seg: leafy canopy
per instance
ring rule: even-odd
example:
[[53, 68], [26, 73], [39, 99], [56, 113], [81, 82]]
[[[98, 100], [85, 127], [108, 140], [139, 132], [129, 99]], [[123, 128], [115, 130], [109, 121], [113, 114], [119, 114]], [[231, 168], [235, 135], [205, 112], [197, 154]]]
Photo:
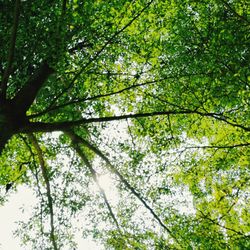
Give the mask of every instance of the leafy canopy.
[[[1, 59], [0, 110], [0, 166], [1, 204], [6, 201], [9, 193], [14, 192], [19, 185], [27, 185], [37, 195], [37, 204], [29, 221], [20, 223], [16, 233], [30, 249], [72, 249], [76, 247], [74, 222], [80, 219], [83, 235], [91, 235], [102, 242], [107, 249], [245, 249], [250, 248], [250, 232], [249, 147], [250, 143], [249, 74], [249, 5], [247, 0], [188, 0], [162, 1], [158, 0], [112, 1], [97, 0], [27, 1], [1, 1], [0, 28]], [[111, 183], [112, 192], [103, 187], [101, 180], [106, 176]]]

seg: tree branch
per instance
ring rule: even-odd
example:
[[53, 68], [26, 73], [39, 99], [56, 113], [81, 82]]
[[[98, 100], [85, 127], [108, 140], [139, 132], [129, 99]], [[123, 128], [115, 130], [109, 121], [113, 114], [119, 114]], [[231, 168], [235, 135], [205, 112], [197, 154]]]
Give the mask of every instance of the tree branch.
[[246, 236], [245, 234], [232, 228], [230, 228], [226, 226], [221, 225], [221, 224], [214, 219], [210, 218], [208, 215], [204, 214], [201, 210], [197, 209], [201, 214], [203, 216], [200, 216], [200, 217], [209, 221], [218, 226], [222, 228], [233, 232], [237, 234], [242, 236]]
[[102, 196], [109, 211], [110, 215], [114, 222], [119, 232], [122, 233], [118, 222], [113, 211], [112, 210], [111, 205], [110, 205], [105, 192], [99, 183], [96, 172], [89, 161], [84, 153], [81, 149], [79, 145], [79, 142], [76, 140], [77, 136], [74, 132], [70, 131], [66, 131], [65, 133], [71, 140], [74, 148], [89, 170], [92, 176], [92, 177], [96, 184]]
[[[48, 108], [47, 108], [43, 111], [39, 112], [39, 113], [28, 116], [29, 118], [33, 118], [38, 117], [45, 114], [58, 109], [68, 106], [81, 103], [83, 102], [95, 100], [101, 98], [109, 97], [114, 95], [121, 94], [124, 92], [134, 89], [138, 87], [142, 87], [148, 85], [154, 84], [155, 83], [162, 82], [169, 79], [178, 79], [184, 77], [188, 77], [196, 75], [200, 75], [200, 73], [198, 74], [188, 74], [176, 76], [170, 76], [162, 78], [156, 80], [141, 82], [142, 83], [133, 84], [129, 86], [113, 92], [101, 94], [94, 96], [81, 98], [64, 103], [60, 105], [54, 106], [52, 105], [55, 103], [51, 103]], [[158, 97], [154, 96], [154, 98], [158, 98], [160, 100]], [[138, 80], [137, 78], [135, 82]]]
[[36, 71], [34, 75], [33, 74], [24, 86], [23, 86], [12, 100], [12, 104], [19, 114], [25, 114], [26, 112], [32, 104], [37, 95], [37, 94], [50, 75], [54, 72], [52, 68], [49, 66], [47, 62], [43, 62], [39, 69]]
[[10, 43], [9, 53], [8, 57], [7, 66], [4, 72], [4, 73], [1, 84], [0, 91], [0, 95], [2, 99], [6, 99], [6, 95], [7, 87], [8, 80], [11, 72], [12, 63], [13, 63], [15, 47], [17, 35], [17, 30], [19, 21], [20, 9], [20, 0], [16, 0], [15, 5], [14, 15], [14, 19], [12, 33]]
[[110, 170], [116, 175], [118, 176], [118, 177], [121, 181], [132, 194], [138, 199], [139, 199], [144, 206], [152, 215], [155, 219], [169, 234], [179, 245], [179, 242], [175, 235], [174, 234], [162, 221], [158, 216], [137, 191], [133, 188], [122, 174], [116, 169], [105, 155], [97, 148], [79, 136], [75, 134], [74, 135], [72, 138], [73, 139], [75, 143], [79, 143], [82, 144], [87, 147], [102, 159], [108, 165]]
[[205, 117], [210, 117], [224, 122], [232, 126], [240, 128], [246, 131], [250, 131], [250, 127], [246, 127], [240, 124], [234, 123], [228, 120], [219, 113], [203, 113], [199, 111], [193, 110], [171, 110], [167, 111], [160, 111], [145, 113], [141, 113], [122, 115], [118, 116], [90, 118], [84, 118], [79, 120], [73, 121], [57, 122], [51, 123], [35, 122], [31, 122], [27, 123], [24, 127], [20, 128], [19, 132], [23, 133], [36, 132], [46, 132], [61, 131], [66, 130], [75, 126], [78, 126], [90, 123], [96, 123], [114, 121], [125, 120], [129, 118], [133, 119], [134, 118], [142, 118], [158, 116], [171, 115], [195, 114]]
[[29, 118], [33, 118], [38, 117], [45, 114], [58, 109], [71, 105], [78, 104], [82, 102], [89, 101], [101, 98], [112, 96], [118, 94], [120, 94], [131, 89], [149, 84], [156, 82], [157, 81], [152, 81], [152, 82], [137, 84], [132, 85], [128, 87], [121, 89], [117, 91], [103, 94], [100, 94], [95, 96], [83, 98], [79, 98], [79, 99], [68, 102], [57, 106], [51, 106], [51, 105], [45, 110], [39, 113], [32, 115], [29, 116]]
[[50, 228], [51, 226], [50, 238], [52, 242], [54, 250], [58, 250], [59, 249], [57, 246], [55, 234], [54, 220], [53, 201], [51, 194], [50, 182], [49, 181], [46, 165], [43, 157], [43, 153], [41, 148], [40, 147], [36, 138], [33, 134], [28, 134], [28, 136], [32, 144], [37, 152], [38, 158], [40, 165], [43, 177], [45, 182], [47, 194], [49, 210], [50, 212]]
[[240, 144], [226, 145], [212, 145], [196, 146], [189, 146], [184, 148], [187, 149], [207, 149], [205, 148], [214, 149], [230, 149], [238, 147], [245, 147], [250, 146], [250, 143], [238, 143]]
[[250, 22], [247, 18], [247, 16], [245, 17], [237, 13], [237, 11], [232, 7], [230, 5], [226, 0], [220, 0], [226, 7], [226, 8], [230, 11], [241, 20], [244, 22], [247, 22], [249, 24]]
[[112, 35], [110, 39], [104, 43], [104, 44], [88, 62], [79, 71], [74, 77], [68, 86], [56, 97], [54, 99], [51, 104], [52, 106], [63, 94], [67, 93], [68, 90], [70, 90], [77, 79], [86, 69], [87, 68], [97, 59], [112, 41], [118, 36], [126, 29], [137, 19], [141, 16], [141, 15], [153, 2], [153, 0], [150, 0], [145, 7], [140, 11], [125, 25], [119, 30]]

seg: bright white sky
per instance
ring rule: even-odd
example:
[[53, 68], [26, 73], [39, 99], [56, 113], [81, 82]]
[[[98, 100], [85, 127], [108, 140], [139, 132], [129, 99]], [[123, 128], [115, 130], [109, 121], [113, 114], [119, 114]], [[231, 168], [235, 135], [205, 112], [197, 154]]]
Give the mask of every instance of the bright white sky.
[[[0, 250], [19, 250], [23, 249], [20, 244], [20, 241], [14, 237], [12, 233], [16, 228], [15, 222], [19, 220], [24, 220], [29, 217], [29, 213], [31, 212], [31, 208], [35, 201], [35, 199], [30, 190], [23, 186], [19, 188], [17, 193], [10, 196], [9, 202], [4, 205], [5, 206], [0, 207]], [[79, 246], [78, 250], [103, 250], [103, 247], [99, 246], [94, 241], [81, 239], [80, 235], [77, 237]], [[25, 208], [24, 213], [21, 212], [20, 206]]]

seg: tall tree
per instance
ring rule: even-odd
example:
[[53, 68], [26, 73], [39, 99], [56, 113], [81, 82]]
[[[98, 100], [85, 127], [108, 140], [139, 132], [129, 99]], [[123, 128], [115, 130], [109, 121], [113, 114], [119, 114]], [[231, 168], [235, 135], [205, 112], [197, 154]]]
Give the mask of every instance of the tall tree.
[[[110, 1], [95, 0], [29, 1], [1, 1], [0, 30], [1, 57], [0, 110], [0, 183], [3, 188], [1, 202], [5, 202], [6, 194], [19, 185], [25, 184], [35, 190], [39, 201], [30, 220], [19, 227], [17, 233], [31, 249], [72, 249], [76, 246], [71, 221], [84, 217], [86, 221], [82, 223], [84, 235], [94, 234], [109, 249], [249, 249], [250, 216], [249, 163], [250, 102], [249, 67], [249, 5], [247, 0], [188, 0], [162, 1], [158, 0]], [[110, 198], [112, 192], [107, 193], [101, 182], [102, 176], [108, 176], [113, 185], [113, 193], [118, 193], [116, 199]], [[93, 182], [99, 191], [94, 191]]]

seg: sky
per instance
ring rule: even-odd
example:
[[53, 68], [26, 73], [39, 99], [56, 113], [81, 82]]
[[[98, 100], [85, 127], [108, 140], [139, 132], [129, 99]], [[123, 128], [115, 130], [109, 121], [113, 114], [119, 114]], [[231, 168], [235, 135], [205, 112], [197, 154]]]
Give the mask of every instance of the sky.
[[[32, 193], [33, 192], [24, 185], [18, 187], [18, 191], [15, 193], [10, 191], [9, 202], [5, 203], [4, 206], [0, 207], [0, 250], [23, 250], [18, 239], [15, 239], [12, 233], [18, 226], [14, 223], [20, 220], [24, 220], [30, 217], [31, 210], [35, 202], [35, 198]], [[105, 174], [98, 177], [100, 186], [104, 189], [109, 201], [114, 205], [118, 202], [119, 198], [119, 194], [114, 188], [113, 181], [109, 174]], [[195, 213], [193, 206], [192, 208], [191, 196], [189, 196], [189, 192], [182, 190], [184, 192], [177, 197], [178, 203], [177, 209], [186, 214]], [[104, 250], [104, 247], [100, 246], [95, 242], [90, 239], [82, 239], [80, 234], [76, 236], [77, 242], [79, 246], [77, 250]], [[107, 138], [111, 139], [111, 133], [114, 138], [126, 137], [126, 133], [124, 131], [124, 123], [121, 123], [119, 129], [114, 129], [112, 130], [108, 129], [104, 132], [109, 135]], [[98, 188], [94, 185], [93, 187], [90, 186], [92, 192], [99, 192]], [[188, 204], [184, 201], [188, 199], [189, 206], [186, 205]], [[21, 207], [24, 207], [24, 213], [22, 213]], [[98, 165], [98, 160], [96, 160], [94, 164]], [[168, 200], [168, 202], [173, 202], [173, 200]]]
[[[35, 198], [32, 193], [32, 191], [23, 185], [23, 186], [19, 185], [16, 193], [10, 191], [9, 201], [4, 204], [4, 206], [0, 206], [0, 250], [23, 250], [23, 247], [21, 247], [19, 239], [14, 237], [12, 232], [17, 228], [16, 221], [22, 221], [29, 218], [30, 216], [32, 206], [35, 204]], [[108, 199], [114, 203], [118, 200], [118, 193], [114, 189], [110, 176], [108, 174], [98, 177], [100, 186], [105, 190]], [[95, 242], [90, 239], [82, 239], [80, 235], [76, 235], [78, 246], [78, 250], [104, 250], [104, 248]], [[109, 129], [105, 130], [106, 135], [113, 135], [113, 137], [117, 138], [122, 135], [124, 136], [125, 132], [121, 133], [120, 134], [121, 128], [118, 130], [113, 130], [111, 134]], [[98, 188], [95, 186], [93, 186], [93, 192], [99, 192]], [[60, 133], [57, 132], [53, 133], [55, 138], [59, 136]], [[24, 207], [24, 213], [22, 213], [21, 207]], [[123, 129], [125, 130], [124, 123], [118, 123], [123, 125]], [[96, 163], [98, 164], [98, 159]]]
[[[16, 222], [21, 219], [24, 220], [28, 218], [31, 211], [31, 207], [32, 207], [35, 201], [35, 197], [33, 196], [31, 191], [27, 187], [21, 186], [15, 194], [11, 194], [9, 200], [4, 206], [0, 207], [0, 250], [22, 250], [23, 248], [20, 244], [19, 240], [13, 236], [12, 232], [17, 228]], [[96, 243], [87, 238], [87, 240], [81, 239], [80, 234], [77, 238], [79, 250], [103, 250], [103, 248]], [[21, 207], [24, 207], [24, 213], [22, 213]]]

